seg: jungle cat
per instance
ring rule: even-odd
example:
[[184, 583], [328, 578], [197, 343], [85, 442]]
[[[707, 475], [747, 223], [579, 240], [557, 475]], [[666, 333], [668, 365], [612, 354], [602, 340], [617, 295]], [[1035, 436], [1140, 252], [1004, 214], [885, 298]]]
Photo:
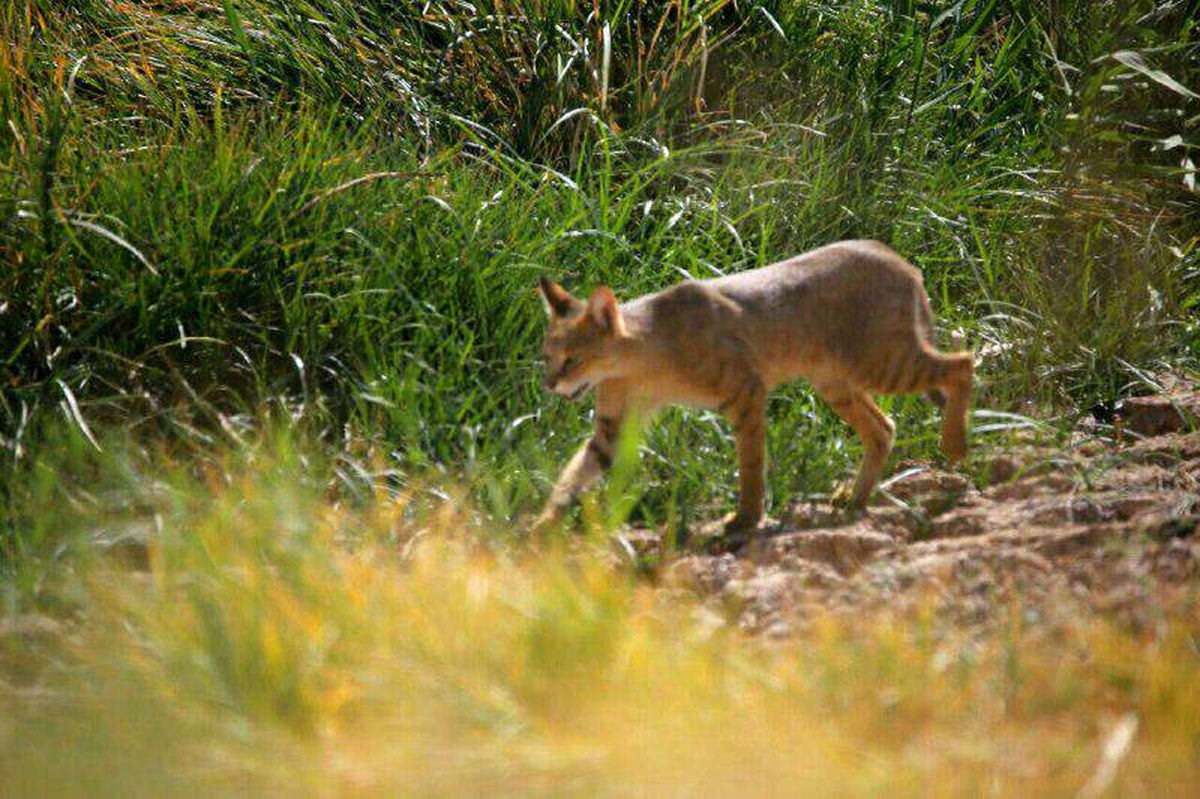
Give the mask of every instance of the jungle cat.
[[644, 418], [662, 405], [677, 403], [714, 410], [728, 417], [737, 436], [740, 488], [737, 510], [726, 522], [726, 533], [756, 530], [764, 516], [766, 397], [779, 384], [802, 377], [861, 438], [865, 451], [857, 477], [834, 498], [852, 508], [864, 505], [880, 477], [893, 442], [894, 424], [874, 402], [872, 395], [924, 392], [944, 409], [940, 445], [949, 462], [960, 460], [967, 448], [966, 418], [973, 385], [974, 362], [971, 352], [941, 353], [933, 345], [933, 316], [920, 272], [887, 246], [872, 240], [837, 242], [768, 266], [706, 280], [691, 280], [619, 305], [608, 287], [597, 287], [586, 302], [574, 297], [558, 284], [543, 277], [539, 288], [549, 319], [545, 347], [545, 389], [573, 400], [595, 387], [595, 430], [562, 472], [536, 525], [553, 523], [573, 500], [611, 466], [617, 436], [628, 413]]

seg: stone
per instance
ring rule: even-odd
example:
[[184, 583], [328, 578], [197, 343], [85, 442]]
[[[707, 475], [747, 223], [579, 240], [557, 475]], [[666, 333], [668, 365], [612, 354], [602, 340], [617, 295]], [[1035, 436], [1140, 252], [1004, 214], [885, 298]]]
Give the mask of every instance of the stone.
[[1121, 402], [1117, 410], [1117, 418], [1121, 429], [1135, 433], [1140, 436], [1149, 437], [1182, 431], [1196, 426], [1200, 412], [1200, 393], [1190, 392], [1175, 396], [1155, 395], [1129, 398]]

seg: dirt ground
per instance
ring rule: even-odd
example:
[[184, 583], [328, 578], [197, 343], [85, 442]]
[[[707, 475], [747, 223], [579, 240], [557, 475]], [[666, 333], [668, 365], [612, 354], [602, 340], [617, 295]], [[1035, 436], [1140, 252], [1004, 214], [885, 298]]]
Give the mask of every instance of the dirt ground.
[[1084, 613], [1104, 613], [1136, 627], [1156, 624], [1174, 604], [1200, 588], [1200, 393], [1190, 387], [1123, 403], [1115, 434], [1083, 430], [1063, 447], [1022, 446], [986, 462], [982, 488], [969, 478], [925, 463], [900, 463], [868, 509], [853, 515], [818, 504], [795, 504], [757, 540], [732, 552], [709, 554], [705, 537], [719, 528], [698, 529], [680, 557], [664, 557], [655, 531], [631, 529], [620, 539], [621, 550], [657, 561], [663, 591], [696, 593], [716, 623], [730, 622], [747, 631], [771, 637], [793, 634], [817, 611], [852, 614], [885, 608], [899, 610], [932, 605], [939, 619], [955, 624], [986, 625], [1009, 618], [1016, 608], [1031, 622]]

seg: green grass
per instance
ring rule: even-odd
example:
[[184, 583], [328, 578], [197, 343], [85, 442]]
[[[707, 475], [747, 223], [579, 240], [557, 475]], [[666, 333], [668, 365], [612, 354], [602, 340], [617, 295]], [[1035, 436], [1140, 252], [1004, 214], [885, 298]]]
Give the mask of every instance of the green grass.
[[[0, 131], [6, 261], [1, 427], [15, 452], [22, 434], [65, 409], [67, 423], [232, 440], [264, 418], [289, 417], [318, 437], [384, 453], [401, 481], [432, 466], [461, 474], [502, 473], [502, 514], [531, 507], [585, 425], [583, 414], [539, 393], [535, 355], [542, 322], [530, 287], [547, 271], [580, 290], [605, 281], [627, 298], [680, 280], [761, 265], [838, 237], [875, 237], [889, 242], [923, 269], [944, 330], [962, 329], [971, 345], [1009, 345], [983, 369], [982, 406], [1027, 411], [1026, 401], [1088, 411], [1195, 349], [1195, 329], [1181, 323], [1197, 296], [1194, 221], [1175, 150], [1154, 152], [1149, 144], [1194, 129], [1194, 101], [1106, 57], [1119, 48], [1158, 45], [1152, 59], [1188, 81], [1193, 28], [1173, 10], [1068, 7], [1055, 16], [1033, 5], [964, 4], [936, 19], [898, 7], [696, 5], [684, 16], [704, 22], [709, 56], [669, 7], [609, 5], [610, 74], [603, 103], [585, 77], [599, 71], [603, 21], [571, 3], [507, 7], [508, 22], [448, 5], [427, 19], [366, 4], [306, 3], [311, 22], [270, 2], [126, 7], [81, 3], [12, 7], [5, 18], [4, 130]], [[727, 503], [731, 461], [721, 425], [674, 415], [648, 441], [667, 461], [649, 465], [642, 514], [661, 519], [671, 500], [696, 509]], [[801, 387], [773, 404], [772, 488], [777, 500], [828, 488], [852, 460], [837, 448], [844, 433]], [[902, 457], [933, 453], [932, 412], [918, 403], [901, 401]], [[656, 57], [636, 68], [630, 38], [658, 28]], [[446, 67], [449, 31], [475, 32], [450, 50], [479, 69]], [[572, 67], [555, 83], [546, 71], [573, 55]], [[704, 106], [696, 106], [699, 60], [705, 61]], [[401, 74], [412, 96], [392, 90]]]
[[[509, 546], [588, 427], [587, 408], [544, 395], [537, 356], [544, 318], [532, 288], [547, 273], [579, 292], [606, 282], [624, 299], [694, 277], [752, 268], [843, 237], [874, 237], [889, 243], [923, 270], [945, 344], [957, 335], [982, 354], [978, 409], [1030, 415], [1060, 434], [1089, 412], [1106, 422], [1118, 398], [1149, 389], [1164, 371], [1195, 370], [1200, 353], [1200, 236], [1193, 188], [1200, 85], [1195, 17], [1186, 3], [1004, 2], [576, 2], [548, 0], [421, 3], [249, 0], [111, 3], [100, 0], [21, 0], [0, 7], [0, 575], [6, 611], [86, 616], [107, 593], [91, 583], [97, 530], [164, 516], [156, 486], [178, 479], [180, 503], [201, 483], [233, 481], [223, 458], [255, 458], [277, 432], [305, 455], [281, 472], [310, 477], [297, 506], [371, 516], [384, 496], [404, 495], [430, 513], [451, 495], [473, 510], [488, 546]], [[728, 425], [708, 413], [666, 412], [643, 439], [637, 473], [604, 496], [611, 513], [684, 528], [730, 509], [736, 474]], [[803, 384], [771, 398], [770, 507], [825, 491], [852, 469], [859, 447]], [[308, 655], [287, 651], [280, 670], [227, 690], [231, 723], [271, 737], [280, 719], [309, 736], [347, 719], [317, 698], [345, 665], [298, 666]], [[936, 457], [936, 412], [922, 400], [886, 400], [900, 430], [895, 458]], [[159, 630], [175, 649], [251, 646], [258, 629], [239, 616], [218, 629]], [[316, 582], [337, 594], [327, 612], [369, 629], [371, 620], [348, 611], [340, 576], [325, 574]], [[264, 505], [243, 533], [267, 538], [284, 523]], [[980, 451], [1008, 434], [994, 416], [981, 416]], [[298, 556], [318, 559], [346, 542], [307, 538]], [[148, 618], [179, 598], [123, 597]], [[117, 670], [116, 682], [165, 679], [153, 672]], [[206, 524], [210, 510], [189, 509], [180, 525]], [[88, 655], [103, 660], [115, 640], [94, 639]], [[182, 560], [170, 579], [212, 567]], [[620, 604], [635, 587], [597, 589]], [[348, 658], [382, 652], [354, 639]], [[293, 686], [295, 697], [264, 697], [276, 684]], [[116, 624], [122, 612], [107, 605], [96, 616]], [[227, 544], [236, 560], [251, 539]], [[253, 663], [256, 649], [227, 654]]]

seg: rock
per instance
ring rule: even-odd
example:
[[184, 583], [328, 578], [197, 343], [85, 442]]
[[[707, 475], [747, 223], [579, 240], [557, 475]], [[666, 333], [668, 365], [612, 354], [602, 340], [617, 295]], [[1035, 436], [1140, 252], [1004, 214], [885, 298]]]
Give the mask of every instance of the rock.
[[1103, 491], [1136, 488], [1157, 492], [1173, 489], [1179, 485], [1178, 471], [1154, 464], [1134, 464], [1121, 468], [1107, 470], [1093, 480], [1092, 485], [1094, 489]]
[[763, 610], [775, 610], [783, 597], [789, 593], [796, 581], [794, 576], [787, 571], [776, 569], [759, 570], [747, 578], [731, 580], [725, 587], [723, 593], [728, 597], [744, 602], [759, 604]]
[[1124, 451], [1125, 455], [1136, 463], [1154, 464], [1166, 467], [1177, 467], [1181, 461], [1194, 461], [1200, 458], [1200, 430], [1189, 433], [1170, 433], [1144, 439], [1135, 443]]
[[1036, 503], [1031, 507], [1028, 516], [1029, 521], [1038, 526], [1055, 526], [1063, 524], [1105, 522], [1116, 518], [1115, 512], [1090, 496], [1078, 496], [1058, 497]]
[[930, 554], [910, 561], [899, 567], [904, 574], [904, 580], [917, 588], [934, 582], [957, 593], [992, 595], [1016, 583], [1028, 589], [1043, 581], [1044, 577], [1053, 573], [1054, 568], [1050, 561], [1040, 555], [1018, 547], [993, 547], [978, 546], [951, 552]]
[[[1052, 449], [1040, 435], [1017, 441], [1015, 452], [995, 456], [986, 467], [988, 487], [978, 492], [968, 478], [921, 463], [901, 464], [884, 487], [890, 496], [859, 512], [836, 510], [826, 504], [806, 502], [791, 506], [784, 525], [773, 523], [742, 546], [725, 554], [690, 554], [665, 568], [665, 583], [704, 597], [735, 626], [766, 638], [793, 636], [821, 614], [853, 616], [880, 609], [899, 614], [931, 607], [936, 624], [967, 626], [1009, 623], [1015, 611], [1027, 622], [1071, 623], [1082, 614], [1103, 614], [1141, 628], [1154, 629], [1174, 602], [1191, 595], [1200, 576], [1200, 430], [1184, 431], [1164, 408], [1178, 405], [1200, 409], [1200, 394], [1188, 406], [1176, 385], [1169, 400], [1141, 397], [1122, 406], [1127, 423], [1156, 434], [1125, 445], [1106, 439], [1107, 427]], [[653, 537], [627, 544], [637, 551], [653, 551]], [[718, 522], [701, 529], [721, 531]]]
[[1145, 491], [1141, 492], [1117, 492], [1107, 495], [1102, 495], [1097, 499], [1114, 514], [1117, 519], [1124, 521], [1134, 520], [1158, 509], [1180, 504], [1181, 499], [1180, 495], [1172, 491], [1164, 491], [1154, 492]]
[[[1059, 494], [1072, 489], [1076, 481], [1071, 470], [1045, 472], [1043, 467], [1015, 481], [991, 486], [983, 493], [986, 498], [1004, 501], [1023, 499], [1036, 495]], [[1049, 463], [1045, 463], [1045, 468], [1049, 468]]]
[[784, 527], [778, 519], [764, 517], [755, 528], [737, 529], [727, 532], [725, 520], [717, 520], [704, 523], [690, 530], [687, 545], [690, 550], [713, 554], [734, 553], [748, 545], [752, 545]]
[[805, 588], [813, 588], [822, 590], [840, 587], [845, 585], [847, 581], [839, 572], [829, 565], [795, 556], [785, 555], [776, 561], [777, 565], [781, 568], [796, 576], [798, 583]]
[[1195, 426], [1200, 415], [1200, 393], [1190, 392], [1174, 396], [1156, 395], [1130, 398], [1122, 401], [1117, 410], [1117, 415], [1121, 428], [1145, 437], [1151, 437], [1169, 433], [1179, 432]]
[[1180, 515], [1169, 513], [1147, 515], [1141, 520], [1136, 531], [1156, 540], [1167, 541], [1171, 539], [1200, 538], [1200, 514], [1192, 513]]
[[879, 552], [892, 549], [897, 545], [890, 536], [869, 529], [862, 523], [830, 530], [812, 530], [783, 534], [771, 537], [764, 542], [765, 556], [769, 562], [778, 562], [789, 557], [826, 565], [842, 575], [850, 574]]
[[771, 637], [778, 637], [781, 631], [791, 632], [783, 616], [796, 608], [799, 603], [801, 588], [795, 574], [781, 569], [769, 568], [759, 570], [747, 578], [731, 580], [722, 592], [723, 597], [738, 611], [738, 627], [753, 632], [775, 631]]
[[979, 535], [994, 527], [996, 523], [990, 517], [991, 510], [987, 507], [977, 508], [955, 509], [943, 515], [931, 523], [927, 538], [944, 538]]
[[1009, 454], [1002, 454], [995, 457], [990, 461], [986, 470], [987, 482], [991, 484], [1006, 483], [1014, 479], [1021, 470], [1022, 464], [1019, 459]]
[[848, 517], [846, 511], [815, 503], [807, 502], [794, 505], [789, 509], [789, 520], [792, 528], [800, 530], [822, 527], [834, 526]]
[[927, 533], [929, 525], [929, 516], [923, 510], [893, 505], [889, 506], [870, 508], [865, 517], [871, 529], [885, 534], [899, 541], [906, 541], [921, 537]]
[[953, 506], [968, 494], [974, 492], [974, 486], [968, 478], [962, 475], [939, 470], [926, 465], [917, 464], [901, 471], [895, 476], [881, 483], [881, 489], [894, 498], [908, 505], [917, 507], [929, 515], [936, 515]]
[[1070, 460], [1058, 453], [1038, 447], [1025, 449], [1015, 453], [1002, 453], [994, 456], [989, 462], [985, 470], [985, 478], [987, 483], [992, 486], [1003, 484], [1019, 479], [1043, 477], [1070, 465]]
[[720, 592], [730, 580], [746, 576], [753, 571], [753, 566], [744, 560], [740, 560], [731, 553], [713, 556], [692, 554], [682, 557], [667, 568], [664, 578], [668, 585], [675, 585], [688, 588], [704, 594], [714, 594]]

